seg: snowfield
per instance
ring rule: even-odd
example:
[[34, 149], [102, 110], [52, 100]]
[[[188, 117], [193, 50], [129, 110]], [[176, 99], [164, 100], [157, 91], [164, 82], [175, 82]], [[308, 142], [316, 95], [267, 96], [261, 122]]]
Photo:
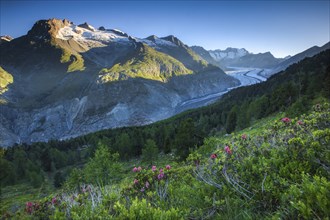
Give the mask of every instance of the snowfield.
[[104, 31], [96, 29], [89, 25], [89, 29], [84, 28], [76, 25], [71, 25], [66, 27], [60, 29], [56, 37], [60, 39], [67, 40], [72, 39], [72, 38], [78, 41], [95, 41], [103, 43], [109, 43], [113, 41], [124, 40], [124, 41], [128, 41], [128, 37], [119, 35], [114, 32], [122, 33], [124, 36], [124, 32], [117, 30], [112, 31], [110, 30], [104, 30]]

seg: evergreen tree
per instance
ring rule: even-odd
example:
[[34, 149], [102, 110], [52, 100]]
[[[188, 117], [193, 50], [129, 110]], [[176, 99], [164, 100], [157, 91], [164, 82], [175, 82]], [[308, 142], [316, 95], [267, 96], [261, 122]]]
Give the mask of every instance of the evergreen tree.
[[57, 189], [58, 188], [62, 186], [65, 180], [65, 178], [62, 172], [60, 171], [59, 171], [55, 173], [54, 178], [54, 185]]
[[227, 118], [226, 125], [226, 131], [227, 133], [231, 133], [235, 130], [237, 121], [237, 118], [236, 107], [237, 106], [233, 107], [229, 114]]
[[193, 148], [196, 142], [195, 133], [195, 127], [192, 119], [190, 118], [183, 120], [180, 124], [177, 132], [175, 140], [175, 144], [177, 152], [177, 155], [181, 158], [179, 159], [184, 159], [188, 156], [189, 152], [189, 148]]
[[118, 162], [119, 157], [118, 153], [111, 153], [109, 149], [109, 148], [102, 144], [99, 144], [97, 149], [93, 158], [91, 158], [84, 169], [84, 171], [85, 181], [89, 183], [95, 183], [101, 185], [109, 183], [114, 180], [119, 176], [121, 170], [121, 166]]
[[158, 154], [158, 149], [156, 144], [154, 140], [150, 139], [147, 139], [146, 143], [143, 148], [142, 151], [142, 159], [147, 162], [150, 162], [150, 164], [157, 160]]

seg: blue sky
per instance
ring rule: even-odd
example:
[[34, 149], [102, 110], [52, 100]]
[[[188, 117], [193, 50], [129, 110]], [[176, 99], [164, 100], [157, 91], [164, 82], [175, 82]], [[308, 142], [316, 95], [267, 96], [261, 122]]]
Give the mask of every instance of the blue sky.
[[254, 53], [270, 51], [277, 57], [283, 57], [287, 55], [293, 55], [315, 45], [321, 46], [330, 40], [330, 23], [329, 0], [277, 1], [187, 1], [109, 1], [43, 1], [39, 0], [29, 1], [1, 0], [0, 27], [1, 35], [10, 35], [14, 37], [18, 37], [25, 34], [37, 20], [52, 18], [68, 19], [78, 25], [86, 21], [95, 27], [104, 26], [108, 28], [117, 28], [126, 32], [130, 35], [137, 37], [146, 37], [152, 34], [162, 37], [172, 34], [176, 36], [189, 46], [196, 45], [202, 46], [207, 49], [223, 49], [230, 47], [245, 48]]

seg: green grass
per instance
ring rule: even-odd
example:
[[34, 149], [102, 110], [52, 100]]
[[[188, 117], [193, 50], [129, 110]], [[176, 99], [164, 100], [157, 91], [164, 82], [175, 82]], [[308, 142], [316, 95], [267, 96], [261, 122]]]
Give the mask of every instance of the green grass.
[[62, 63], [70, 63], [68, 67], [67, 72], [81, 71], [85, 70], [84, 64], [84, 60], [82, 56], [80, 54], [76, 53], [74, 54], [64, 49], [62, 49], [62, 55], [60, 61]]
[[131, 58], [122, 63], [118, 63], [110, 68], [101, 69], [100, 73], [104, 74], [101, 79], [104, 82], [109, 82], [113, 81], [124, 80], [128, 78], [142, 78], [160, 81], [165, 82], [171, 77], [181, 75], [190, 74], [193, 72], [186, 68], [182, 63], [175, 59], [167, 55], [157, 51], [151, 48], [146, 45], [143, 45], [142, 49], [136, 54]]
[[25, 206], [26, 202], [31, 201], [35, 201], [41, 199], [47, 195], [55, 191], [54, 190], [53, 186], [49, 183], [49, 180], [46, 180], [42, 185], [40, 188], [33, 188], [28, 182], [10, 186], [2, 187], [1, 190], [0, 211], [2, 216], [5, 212], [10, 212], [18, 209], [22, 210]]
[[14, 80], [12, 75], [6, 71], [0, 66], [0, 95], [7, 91], [8, 90], [7, 86], [12, 83], [13, 83]]

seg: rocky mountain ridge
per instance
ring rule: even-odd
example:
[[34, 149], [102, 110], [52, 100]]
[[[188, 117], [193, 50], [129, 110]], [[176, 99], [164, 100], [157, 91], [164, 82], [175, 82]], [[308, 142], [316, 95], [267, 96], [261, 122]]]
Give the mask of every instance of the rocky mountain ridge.
[[294, 63], [297, 63], [307, 57], [312, 57], [317, 54], [328, 49], [330, 49], [330, 42], [329, 42], [324, 45], [320, 47], [316, 46], [314, 46], [304, 51], [293, 56], [291, 56], [286, 59], [282, 62], [277, 65], [271, 70], [267, 72], [264, 72], [267, 74], [264, 76], [268, 77], [274, 74], [284, 70]]

